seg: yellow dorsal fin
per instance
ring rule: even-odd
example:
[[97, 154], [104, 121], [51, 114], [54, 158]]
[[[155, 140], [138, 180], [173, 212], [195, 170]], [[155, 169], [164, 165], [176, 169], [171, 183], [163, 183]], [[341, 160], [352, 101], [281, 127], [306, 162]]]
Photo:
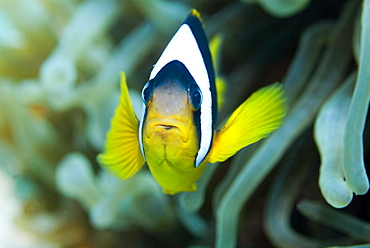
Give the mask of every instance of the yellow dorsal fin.
[[209, 48], [210, 46], [210, 52], [212, 56], [212, 62], [213, 62], [216, 79], [215, 80], [217, 92], [217, 98], [218, 108], [219, 112], [221, 110], [223, 106], [225, 101], [226, 85], [226, 80], [220, 73], [220, 69], [221, 65], [220, 60], [221, 48], [223, 40], [223, 36], [220, 34], [216, 34], [210, 41]]
[[203, 21], [199, 12], [195, 9], [191, 9], [190, 14], [198, 18], [203, 25]]
[[144, 162], [140, 149], [138, 134], [138, 128], [139, 122], [134, 112], [129, 96], [128, 87], [127, 87], [125, 74], [121, 72], [121, 95], [119, 104], [111, 121], [111, 127], [107, 134], [106, 142], [105, 144], [104, 153], [98, 155], [97, 159], [100, 165], [119, 178], [123, 180], [132, 176], [139, 170], [140, 170]]
[[217, 92], [217, 99], [218, 111], [220, 111], [223, 107], [225, 103], [225, 96], [227, 88], [227, 85], [226, 80], [224, 77], [217, 75], [215, 80]]
[[256, 142], [261, 139], [267, 136], [276, 129], [280, 127], [283, 121], [283, 117], [286, 115], [287, 107], [286, 103], [285, 92], [282, 85], [278, 83], [276, 83], [259, 90], [253, 94], [242, 104], [236, 109], [221, 130], [215, 137], [214, 142], [209, 159], [210, 163], [220, 162], [224, 161], [235, 154], [238, 151], [244, 147]]
[[219, 72], [220, 66], [220, 62], [221, 58], [220, 57], [221, 51], [221, 47], [223, 40], [223, 36], [220, 34], [216, 34], [210, 41], [209, 45], [211, 56], [212, 54], [212, 60], [214, 67], [214, 69], [216, 76]]

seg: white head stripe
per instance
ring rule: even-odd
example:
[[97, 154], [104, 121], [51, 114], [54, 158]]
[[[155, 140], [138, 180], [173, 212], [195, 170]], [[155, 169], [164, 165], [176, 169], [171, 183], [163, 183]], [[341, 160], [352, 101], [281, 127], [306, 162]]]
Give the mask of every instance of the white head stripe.
[[144, 159], [146, 160], [145, 152], [144, 152], [142, 136], [143, 126], [144, 120], [146, 109], [146, 105], [144, 104], [143, 103], [141, 118], [139, 125], [139, 139], [140, 149]]
[[201, 136], [200, 147], [195, 165], [198, 166], [206, 156], [210, 148], [212, 137], [212, 97], [210, 87], [210, 83], [206, 67], [201, 53], [196, 40], [190, 28], [187, 24], [183, 24], [172, 38], [154, 67], [150, 75], [150, 79], [153, 79], [162, 68], [168, 63], [174, 60], [177, 60], [183, 63], [189, 71], [201, 90], [203, 97], [200, 111], [201, 111], [200, 119], [201, 127]]

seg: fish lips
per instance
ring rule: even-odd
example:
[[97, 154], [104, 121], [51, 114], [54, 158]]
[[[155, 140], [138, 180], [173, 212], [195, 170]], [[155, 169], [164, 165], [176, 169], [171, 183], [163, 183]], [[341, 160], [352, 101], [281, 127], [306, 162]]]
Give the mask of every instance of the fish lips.
[[185, 144], [189, 139], [189, 133], [187, 130], [188, 128], [186, 124], [182, 121], [177, 119], [171, 118], [165, 118], [161, 117], [159, 118], [153, 118], [147, 121], [146, 130], [146, 135], [149, 139], [154, 133], [160, 133], [164, 135], [170, 134], [173, 135], [178, 135]]

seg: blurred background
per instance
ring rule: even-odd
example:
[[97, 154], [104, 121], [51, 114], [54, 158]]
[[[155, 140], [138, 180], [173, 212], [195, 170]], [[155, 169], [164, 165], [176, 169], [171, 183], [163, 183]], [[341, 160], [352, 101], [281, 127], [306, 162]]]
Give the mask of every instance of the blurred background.
[[[370, 95], [370, 1], [346, 0], [334, 1], [326, 0], [117, 0], [0, 0], [0, 248], [39, 248], [200, 247], [370, 247], [370, 198], [368, 193], [369, 145], [370, 132], [367, 113]], [[271, 136], [240, 151], [236, 156], [221, 164], [210, 164], [198, 182], [198, 191], [172, 196], [164, 195], [146, 167], [129, 180], [121, 181], [104, 172], [96, 162], [96, 156], [102, 151], [106, 134], [120, 94], [119, 83], [120, 72], [125, 72], [135, 110], [140, 114], [141, 102], [140, 91], [148, 79], [152, 67], [173, 35], [193, 7], [201, 13], [209, 41], [218, 40], [212, 46], [217, 76], [225, 82], [223, 105], [218, 118], [220, 126], [234, 109], [256, 90], [277, 81], [284, 83], [289, 109], [284, 125]]]

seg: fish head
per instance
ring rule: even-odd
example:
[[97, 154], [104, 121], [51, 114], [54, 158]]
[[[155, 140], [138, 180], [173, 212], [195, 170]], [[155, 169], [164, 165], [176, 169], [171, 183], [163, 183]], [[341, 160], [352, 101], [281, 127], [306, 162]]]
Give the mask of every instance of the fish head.
[[153, 89], [143, 89], [143, 98], [146, 103], [146, 114], [143, 126], [142, 135], [142, 141], [146, 159], [149, 166], [158, 166], [164, 163], [181, 171], [188, 171], [194, 169], [195, 158], [199, 148], [199, 136], [194, 120], [197, 114], [198, 108], [196, 101], [200, 102], [201, 95], [200, 91], [197, 91], [196, 84], [192, 83], [186, 84], [175, 79], [171, 79], [151, 85], [145, 86]]

